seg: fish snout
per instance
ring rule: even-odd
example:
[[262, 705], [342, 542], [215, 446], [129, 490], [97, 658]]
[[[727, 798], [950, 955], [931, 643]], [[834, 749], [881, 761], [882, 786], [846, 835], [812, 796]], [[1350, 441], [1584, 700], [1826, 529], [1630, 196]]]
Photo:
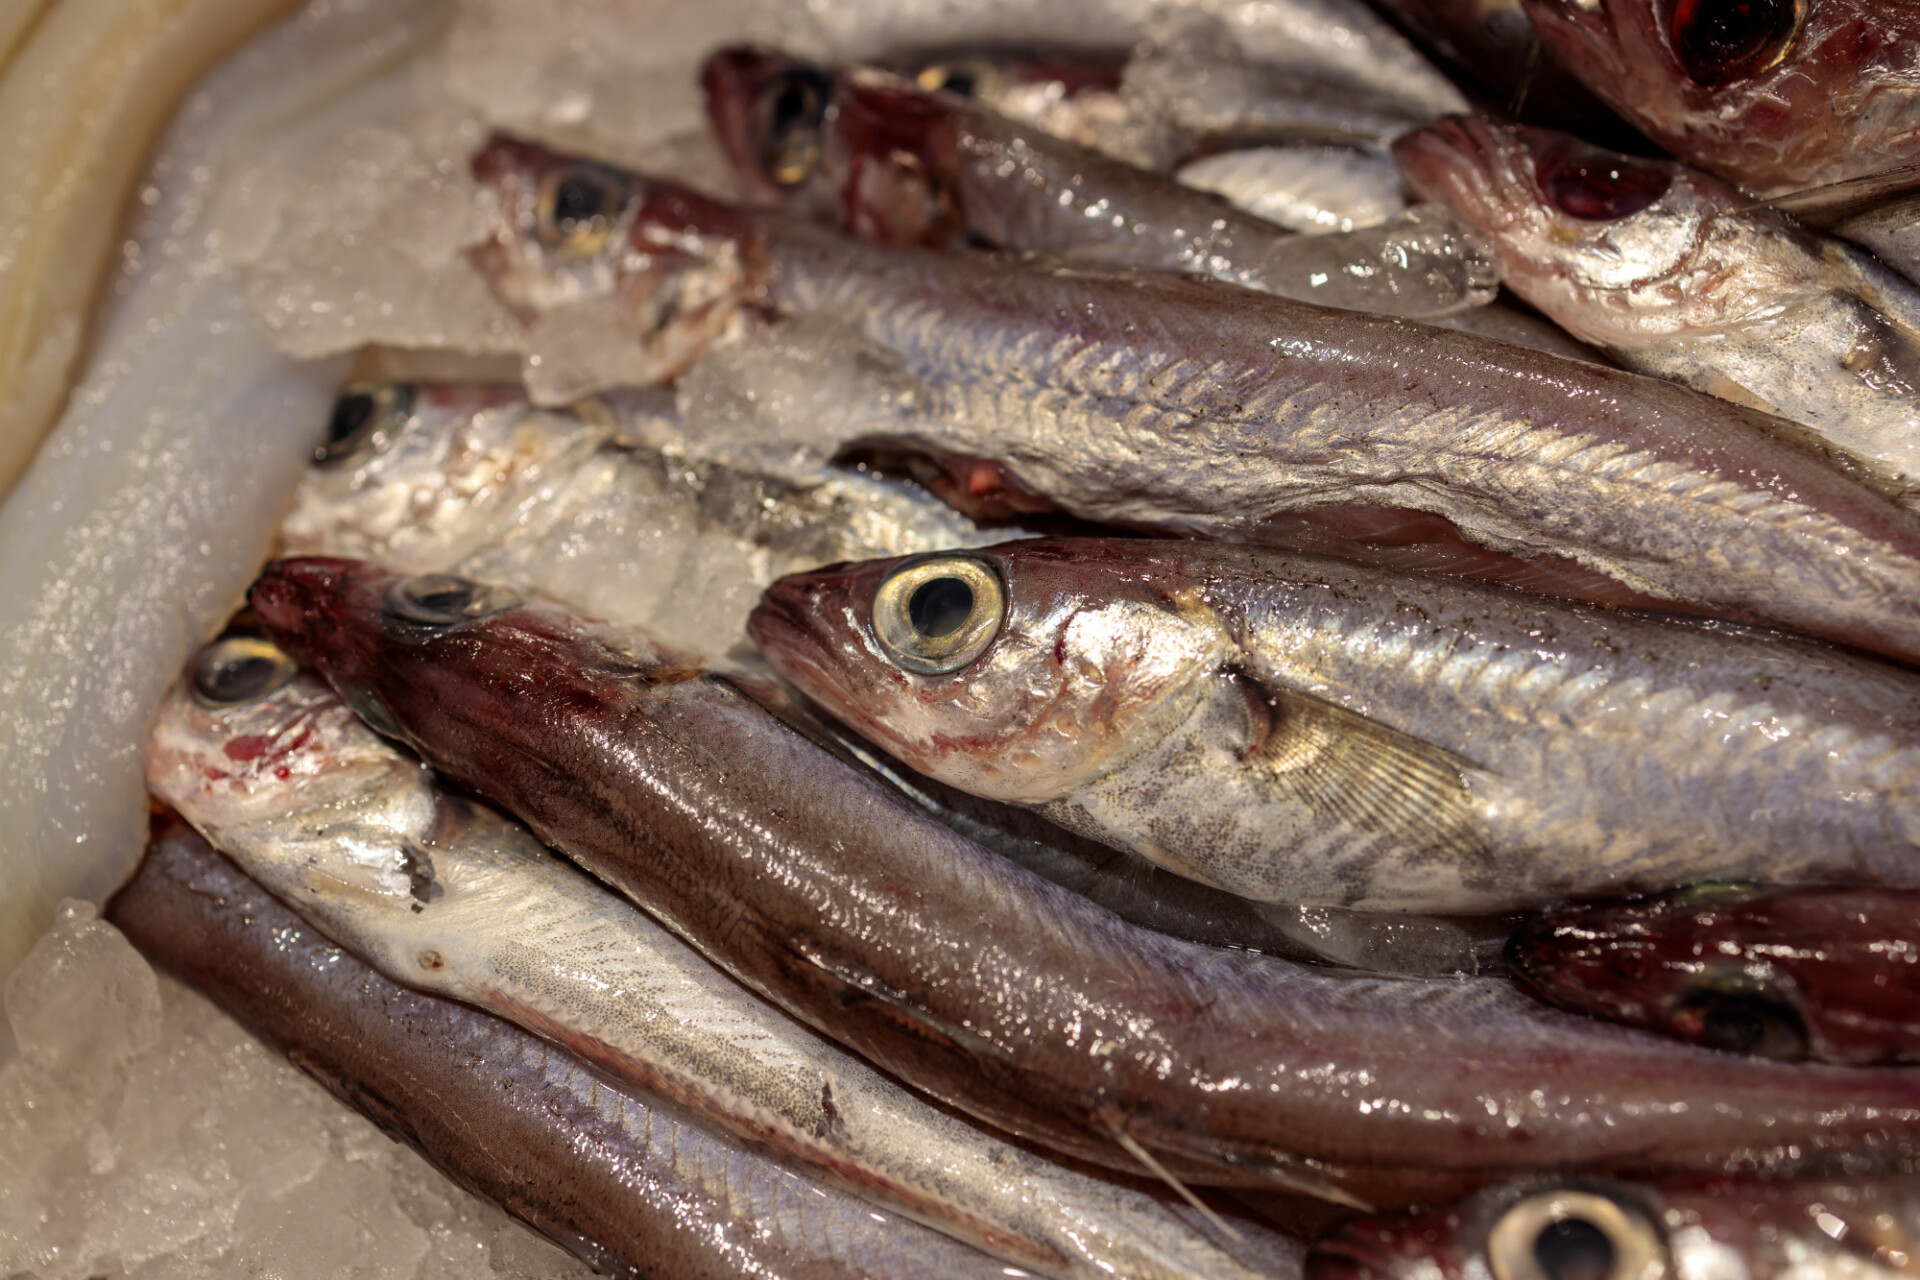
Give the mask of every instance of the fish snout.
[[299, 662], [308, 663], [325, 638], [338, 630], [338, 623], [355, 588], [374, 571], [359, 561], [329, 557], [308, 557], [276, 561], [265, 569], [248, 592], [248, 602], [273, 640]]

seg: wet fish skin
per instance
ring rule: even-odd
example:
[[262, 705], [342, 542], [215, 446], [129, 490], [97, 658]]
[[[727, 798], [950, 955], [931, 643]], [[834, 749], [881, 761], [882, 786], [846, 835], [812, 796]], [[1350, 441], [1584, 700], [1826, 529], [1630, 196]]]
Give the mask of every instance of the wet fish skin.
[[1006, 1264], [902, 1218], [880, 1219], [871, 1205], [692, 1124], [670, 1106], [634, 1096], [588, 1070], [564, 1051], [468, 1006], [398, 987], [322, 937], [189, 831], [178, 829], [153, 845], [140, 871], [109, 906], [108, 917], [149, 957], [190, 981], [346, 1102], [473, 1192], [490, 1199], [606, 1274], [716, 1280], [743, 1273], [808, 1280], [877, 1280], [911, 1274], [1004, 1278]]
[[[1620, 114], [1677, 157], [1730, 180], [1759, 195], [1777, 195], [1877, 172], [1920, 159], [1920, 13], [1905, 5], [1879, 6], [1860, 0], [1813, 0], [1803, 5], [1777, 1], [1667, 6], [1651, 0], [1521, 0], [1549, 54]], [[1688, 40], [1689, 23], [1697, 23], [1700, 34]]]
[[1307, 1280], [1469, 1280], [1494, 1275], [1529, 1274], [1537, 1253], [1570, 1268], [1613, 1266], [1577, 1274], [1711, 1276], [1739, 1280], [1890, 1280], [1909, 1273], [1920, 1228], [1920, 1186], [1911, 1178], [1771, 1182], [1741, 1179], [1638, 1183], [1570, 1178], [1521, 1183], [1480, 1192], [1455, 1204], [1405, 1216], [1359, 1220], [1338, 1228], [1318, 1243], [1307, 1264]]
[[1813, 234], [1724, 182], [1687, 166], [1605, 152], [1553, 131], [1453, 116], [1400, 139], [1395, 154], [1422, 197], [1444, 203], [1490, 236], [1499, 247], [1505, 283], [1580, 339], [1594, 344], [1637, 371], [1671, 379], [1800, 422], [1909, 487], [1920, 474], [1920, 289], [1851, 246]]
[[[956, 96], [930, 93], [886, 73], [860, 68], [832, 72], [776, 53], [732, 48], [713, 55], [705, 72], [710, 114], [744, 178], [765, 197], [865, 239], [943, 247], [973, 240], [1012, 250], [1058, 254], [1081, 262], [1200, 274], [1278, 295], [1385, 314], [1421, 317], [1449, 314], [1490, 302], [1497, 284], [1490, 246], [1441, 210], [1414, 210], [1371, 228], [1304, 239], [1213, 197], [988, 112]], [[797, 83], [819, 97], [820, 121], [790, 124], [791, 135], [810, 127], [819, 131], [806, 160], [792, 158], [786, 107]]]
[[1772, 891], [1749, 885], [1706, 885], [1649, 900], [1571, 904], [1530, 920], [1514, 933], [1507, 950], [1513, 972], [1533, 993], [1563, 1008], [1612, 1019], [1727, 1051], [1855, 1064], [1920, 1061], [1920, 904], [1914, 893], [1883, 889], [1823, 888]]
[[[1215, 543], [1066, 539], [1008, 543], [978, 551], [828, 568], [776, 582], [749, 624], [763, 654], [790, 683], [911, 767], [989, 799], [1035, 806], [1055, 821], [1204, 882], [1259, 900], [1447, 913], [1529, 909], [1585, 892], [1651, 891], [1717, 876], [1781, 882], [1920, 886], [1920, 678], [1905, 670], [1771, 633], [1598, 611], [1464, 582], [1372, 571], [1343, 562]], [[1006, 593], [993, 640], [965, 666], [939, 675], [911, 672], [876, 641], [879, 587], [903, 564], [984, 564]]]
[[760, 1001], [639, 912], [542, 847], [524, 827], [447, 792], [418, 761], [377, 737], [321, 681], [303, 675], [255, 700], [209, 707], [178, 685], [162, 706], [149, 747], [149, 785], [246, 871], [313, 924], [394, 981], [481, 1008], [559, 1043], [607, 1074], [797, 1163], [857, 1194], [1041, 1276], [1246, 1279], [1298, 1269], [1293, 1242], [1244, 1223], [1239, 1246], [1218, 1242], [1181, 1207], [1055, 1165], [940, 1112]]
[[352, 561], [301, 559], [271, 566], [249, 598], [273, 640], [386, 718], [445, 776], [480, 789], [763, 995], [896, 1076], [984, 1120], [1114, 1168], [1136, 1167], [1121, 1135], [1183, 1177], [1401, 1204], [1539, 1167], [1728, 1168], [1895, 1160], [1920, 1151], [1920, 1080], [1905, 1072], [1758, 1062], [1721, 1055], [1547, 1009], [1500, 981], [1344, 979], [1270, 958], [1217, 951], [1145, 932], [959, 838], [714, 676], [615, 647], [603, 629], [549, 607], [511, 609], [439, 630], [382, 618], [396, 576]]

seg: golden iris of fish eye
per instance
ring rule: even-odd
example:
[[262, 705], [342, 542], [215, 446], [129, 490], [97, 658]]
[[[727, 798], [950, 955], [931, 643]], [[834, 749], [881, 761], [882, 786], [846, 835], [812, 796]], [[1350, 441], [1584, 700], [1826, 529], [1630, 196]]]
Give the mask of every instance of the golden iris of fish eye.
[[1504, 1211], [1489, 1233], [1487, 1251], [1494, 1280], [1562, 1280], [1541, 1256], [1540, 1244], [1548, 1230], [1564, 1223], [1580, 1223], [1598, 1232], [1611, 1250], [1611, 1263], [1604, 1280], [1661, 1280], [1669, 1274], [1666, 1246], [1653, 1223], [1643, 1212], [1612, 1197], [1592, 1191], [1564, 1188], [1531, 1194]]
[[274, 644], [260, 637], [235, 636], [215, 641], [201, 649], [191, 664], [188, 686], [192, 697], [200, 705], [211, 708], [228, 707], [264, 698], [289, 683], [299, 671], [298, 665]]
[[943, 555], [906, 563], [889, 574], [876, 591], [872, 607], [872, 628], [876, 641], [893, 662], [912, 673], [934, 675], [952, 673], [972, 663], [992, 644], [1006, 613], [1006, 595], [1000, 579], [988, 565], [973, 556]]
[[[568, 259], [585, 259], [596, 255], [609, 245], [628, 203], [628, 193], [618, 176], [585, 166], [575, 166], [546, 174], [541, 181], [535, 211], [536, 231], [541, 241]], [[598, 207], [589, 215], [563, 208], [563, 198], [571, 191], [575, 194], [583, 190], [595, 193]]]

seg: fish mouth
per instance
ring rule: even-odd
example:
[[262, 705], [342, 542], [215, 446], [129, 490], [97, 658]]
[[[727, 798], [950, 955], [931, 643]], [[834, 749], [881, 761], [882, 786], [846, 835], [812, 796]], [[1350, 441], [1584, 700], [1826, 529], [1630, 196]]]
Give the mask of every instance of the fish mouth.
[[1513, 216], [1499, 194], [1502, 187], [1511, 186], [1511, 176], [1503, 173], [1507, 149], [1488, 123], [1468, 115], [1447, 116], [1403, 135], [1392, 144], [1392, 152], [1407, 181], [1421, 198], [1443, 204], [1476, 224], [1495, 225]]
[[275, 643], [302, 665], [312, 667], [316, 653], [339, 639], [343, 629], [340, 620], [352, 594], [370, 574], [370, 567], [360, 561], [330, 557], [308, 557], [276, 561], [268, 566], [247, 593], [249, 605]]
[[1388, 1254], [1357, 1238], [1351, 1224], [1335, 1231], [1315, 1244], [1303, 1263], [1303, 1280], [1400, 1280], [1402, 1270]]

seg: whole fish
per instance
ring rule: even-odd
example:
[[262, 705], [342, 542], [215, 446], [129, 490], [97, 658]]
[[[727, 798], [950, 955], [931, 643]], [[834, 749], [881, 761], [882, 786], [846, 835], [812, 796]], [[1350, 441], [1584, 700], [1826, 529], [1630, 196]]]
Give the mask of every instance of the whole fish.
[[692, 455], [671, 395], [624, 392], [553, 410], [535, 410], [514, 389], [489, 385], [361, 384], [348, 387], [336, 404], [324, 455], [305, 476], [279, 534], [284, 552], [359, 556], [415, 573], [450, 571], [484, 576], [565, 599], [598, 616], [649, 627], [665, 640], [717, 655], [744, 643], [744, 621], [763, 587], [784, 572], [855, 558], [995, 541], [919, 486], [851, 468], [822, 467], [801, 475]]
[[149, 957], [183, 977], [275, 1045], [334, 1094], [467, 1188], [495, 1202], [605, 1274], [715, 1280], [747, 1274], [796, 1280], [894, 1280], [907, 1274], [999, 1279], [1026, 1273], [910, 1221], [877, 1212], [871, 1204], [690, 1121], [671, 1105], [637, 1096], [593, 1073], [562, 1049], [467, 1005], [398, 987], [314, 930], [189, 831], [178, 827], [152, 845], [135, 878], [112, 900], [107, 917]]
[[1081, 262], [1199, 274], [1291, 298], [1391, 315], [1442, 316], [1492, 300], [1497, 283], [1492, 247], [1442, 209], [1414, 209], [1374, 228], [1304, 238], [1208, 195], [997, 115], [955, 95], [925, 92], [906, 80], [872, 69], [831, 70], [775, 53], [737, 47], [714, 54], [704, 72], [711, 118], [741, 173], [755, 193], [863, 238], [936, 247], [976, 241], [1006, 249], [1058, 254]]
[[494, 799], [756, 991], [899, 1078], [989, 1123], [1106, 1165], [1201, 1181], [1287, 1187], [1334, 1199], [1402, 1203], [1522, 1171], [1563, 1167], [1712, 1169], [1899, 1160], [1920, 1151], [1920, 1079], [1905, 1071], [1773, 1063], [1722, 1055], [1549, 1009], [1500, 981], [1343, 978], [1268, 957], [1205, 948], [1141, 930], [959, 837], [747, 696], [740, 684], [692, 667], [643, 639], [546, 605], [512, 606], [499, 588], [441, 575], [410, 579], [353, 561], [308, 558], [270, 565], [249, 599], [271, 638], [418, 750], [438, 773]]
[[1805, 1058], [1844, 1063], [1920, 1062], [1920, 905], [1914, 893], [1879, 889], [1833, 888], [1778, 891], [1747, 885], [1707, 885], [1648, 900], [1571, 905], [1529, 920], [1514, 933], [1507, 951], [1514, 975], [1536, 994], [1564, 1008], [1608, 1018], [1723, 1050], [1791, 1060]]
[[1891, 1280], [1910, 1275], [1920, 1250], [1920, 1186], [1912, 1178], [1775, 1183], [1737, 1178], [1666, 1184], [1560, 1179], [1489, 1189], [1454, 1205], [1402, 1217], [1361, 1220], [1341, 1227], [1317, 1244], [1306, 1265], [1307, 1280], [1643, 1280], [1652, 1277], [1729, 1280]]
[[1194, 542], [1061, 539], [838, 566], [776, 582], [749, 623], [763, 654], [789, 682], [911, 767], [975, 794], [1035, 807], [1052, 820], [1204, 882], [1259, 900], [1455, 913], [1527, 909], [1579, 892], [1658, 890], [1711, 877], [1920, 886], [1920, 675], [1773, 633], [1592, 610], [1474, 583], [1382, 573], [1335, 560]]
[[[1679, 386], [1480, 338], [1157, 273], [1118, 274], [851, 241], [819, 229], [713, 211], [711, 222], [668, 188], [629, 176], [601, 191], [608, 232], [578, 246], [535, 197], [601, 171], [518, 143], [494, 142], [474, 163], [501, 194], [501, 220], [481, 259], [504, 294], [532, 297], [562, 279], [594, 279], [608, 293], [685, 297], [679, 266], [649, 257], [648, 244], [708, 237], [708, 260], [735, 264], [737, 306], [840, 326], [870, 353], [856, 363], [870, 385], [796, 421], [762, 400], [741, 421], [701, 425], [715, 440], [729, 430], [828, 458], [859, 441], [887, 441], [950, 463], [969, 494], [1030, 493], [1083, 519], [1239, 540], [1275, 540], [1274, 517], [1319, 511], [1339, 522], [1417, 517], [1428, 526], [1403, 539], [1433, 544], [1434, 532], [1486, 557], [1472, 572], [1540, 571], [1540, 588], [1605, 600], [1608, 587], [1701, 605], [1920, 662], [1920, 520], [1814, 452], [1802, 428]], [[637, 311], [626, 322], [642, 343], [653, 321]]]
[[1679, 164], [1609, 153], [1555, 131], [1453, 117], [1401, 138], [1394, 152], [1420, 195], [1445, 204], [1487, 234], [1499, 248], [1504, 282], [1577, 337], [1606, 351], [1626, 367], [1673, 380], [1803, 423], [1837, 446], [1884, 469], [1905, 486], [1920, 481], [1920, 287], [1842, 242], [1812, 234], [1718, 179]]
[[1920, 10], [1905, 4], [1879, 5], [1860, 0], [1578, 0], [1521, 0], [1549, 54], [1611, 107], [1674, 155], [1762, 195], [1777, 195], [1887, 170], [1920, 159]]
[[251, 875], [328, 935], [395, 981], [480, 1007], [562, 1044], [609, 1073], [843, 1184], [857, 1193], [1040, 1275], [1250, 1278], [1295, 1260], [1290, 1245], [1252, 1227], [1262, 1252], [1240, 1259], [1152, 1197], [1063, 1169], [930, 1106], [757, 999], [631, 906], [546, 850], [524, 827], [445, 792], [418, 761], [378, 738], [328, 689], [263, 640], [238, 635], [207, 647], [162, 706], [149, 748], [149, 786]]

